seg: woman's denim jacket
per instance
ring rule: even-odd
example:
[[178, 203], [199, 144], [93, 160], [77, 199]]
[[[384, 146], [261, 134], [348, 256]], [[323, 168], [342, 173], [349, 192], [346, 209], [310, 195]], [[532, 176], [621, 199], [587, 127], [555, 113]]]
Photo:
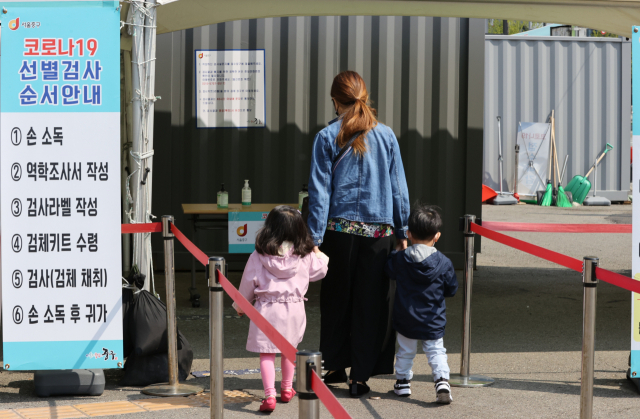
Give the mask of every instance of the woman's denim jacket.
[[308, 223], [314, 243], [319, 246], [322, 242], [328, 218], [340, 218], [368, 223], [390, 224], [394, 227], [396, 238], [405, 239], [410, 208], [408, 190], [398, 142], [392, 129], [380, 123], [368, 133], [366, 139], [367, 150], [363, 157], [358, 157], [351, 151], [344, 156], [332, 175], [332, 165], [341, 149], [336, 143], [342, 120], [335, 119], [324, 129], [317, 134], [314, 140], [311, 162], [311, 170], [308, 184], [309, 196], [309, 212]]

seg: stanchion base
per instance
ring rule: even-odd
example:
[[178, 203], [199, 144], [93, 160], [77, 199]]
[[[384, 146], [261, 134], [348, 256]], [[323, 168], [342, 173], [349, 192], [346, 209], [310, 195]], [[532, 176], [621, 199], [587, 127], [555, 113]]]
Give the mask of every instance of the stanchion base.
[[477, 375], [471, 375], [467, 377], [464, 377], [459, 374], [451, 374], [449, 381], [449, 384], [454, 387], [480, 387], [492, 385], [496, 381], [489, 377]]
[[491, 203], [494, 205], [515, 205], [519, 202], [518, 201], [513, 195], [503, 194], [499, 194], [495, 197], [494, 197]]
[[145, 387], [142, 391], [142, 393], [153, 396], [165, 397], [182, 396], [187, 396], [191, 395], [198, 394], [204, 391], [202, 387], [195, 385], [180, 383], [175, 385], [171, 385], [167, 383], [163, 383], [159, 384], [155, 384]]
[[611, 206], [611, 201], [608, 199], [604, 197], [600, 196], [591, 196], [583, 200], [583, 206]]

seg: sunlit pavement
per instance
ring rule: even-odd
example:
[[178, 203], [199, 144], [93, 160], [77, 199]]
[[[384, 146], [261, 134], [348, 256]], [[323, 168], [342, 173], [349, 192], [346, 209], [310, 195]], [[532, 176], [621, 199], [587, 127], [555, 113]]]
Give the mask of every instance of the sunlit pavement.
[[[394, 376], [373, 377], [369, 382], [373, 392], [359, 399], [349, 399], [346, 385], [333, 386], [335, 394], [354, 418], [477, 417], [578, 417], [579, 411], [580, 377], [580, 356], [582, 333], [582, 287], [580, 274], [482, 238], [482, 252], [477, 259], [478, 268], [474, 273], [471, 345], [471, 373], [494, 377], [494, 386], [474, 389], [453, 388], [454, 402], [448, 406], [437, 405], [429, 368], [423, 354], [416, 358], [411, 398], [397, 398], [393, 393]], [[102, 397], [60, 397], [41, 399], [34, 396], [33, 374], [3, 371], [0, 375], [0, 418], [116, 416], [115, 412], [107, 411], [107, 402], [119, 402], [127, 417], [138, 418], [209, 417], [205, 396], [191, 398], [187, 401], [155, 399], [154, 403], [137, 388], [116, 386], [122, 371], [107, 370], [107, 389]], [[594, 417], [636, 418], [640, 409], [640, 394], [626, 378], [630, 343], [630, 293], [600, 281], [598, 289], [594, 401]], [[573, 257], [599, 256], [601, 267], [630, 276], [631, 265], [631, 234], [585, 234], [507, 233], [512, 236]], [[596, 208], [543, 208], [534, 206], [498, 207], [484, 205], [482, 219], [494, 221], [576, 223], [631, 223], [631, 205]], [[189, 273], [179, 273], [177, 281], [178, 325], [194, 348], [193, 372], [208, 370], [208, 299], [203, 296], [201, 308], [192, 308], [188, 301]], [[262, 392], [260, 374], [224, 375], [224, 386], [227, 391], [238, 390], [235, 397], [226, 397], [225, 418], [262, 416], [257, 412]], [[249, 321], [235, 317], [228, 297], [225, 301], [225, 370], [240, 370], [260, 367], [257, 355], [244, 350]], [[462, 309], [460, 293], [448, 301], [448, 322], [445, 340], [452, 372], [459, 371]], [[307, 306], [308, 324], [305, 339], [299, 348], [317, 349], [319, 344], [319, 284], [311, 284]], [[297, 418], [297, 399], [288, 404], [279, 404], [271, 417]], [[156, 289], [164, 296], [163, 278], [157, 274]], [[208, 378], [190, 378], [208, 390]], [[198, 275], [200, 292], [205, 295], [204, 275]], [[239, 284], [240, 273], [229, 274], [232, 283]], [[321, 417], [330, 417], [329, 413], [321, 406]], [[54, 416], [50, 414], [53, 407], [61, 409]]]

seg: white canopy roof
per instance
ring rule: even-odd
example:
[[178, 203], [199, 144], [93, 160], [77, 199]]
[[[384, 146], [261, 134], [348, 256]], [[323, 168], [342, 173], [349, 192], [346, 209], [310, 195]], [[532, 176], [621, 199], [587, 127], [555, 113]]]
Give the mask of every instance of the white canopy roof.
[[158, 7], [158, 33], [165, 33], [222, 22], [246, 19], [288, 16], [367, 16], [371, 15], [390, 16], [422, 16], [509, 19], [570, 24], [609, 32], [627, 37], [631, 36], [632, 25], [640, 25], [640, 0], [564, 0], [560, 1], [548, 0], [468, 0], [464, 1], [454, 0], [445, 1], [429, 0], [180, 0]]

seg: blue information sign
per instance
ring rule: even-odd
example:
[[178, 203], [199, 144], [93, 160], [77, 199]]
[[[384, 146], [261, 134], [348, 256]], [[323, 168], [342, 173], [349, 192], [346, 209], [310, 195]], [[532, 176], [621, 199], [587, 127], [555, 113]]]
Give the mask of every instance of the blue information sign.
[[[640, 280], [640, 166], [639, 162], [640, 154], [640, 111], [633, 112], [632, 129], [633, 158], [632, 207], [633, 220], [632, 235], [632, 272], [634, 279]], [[632, 293], [631, 357], [631, 368], [632, 376], [637, 378], [640, 377], [640, 294]], [[632, 85], [632, 104], [640, 104], [640, 27], [634, 26], [632, 33], [632, 58], [637, 58], [632, 63], [632, 78], [635, 82]]]
[[255, 249], [255, 238], [258, 231], [263, 226], [269, 212], [235, 212], [231, 211], [228, 216], [228, 222], [229, 228], [228, 233], [229, 253], [252, 253]]
[[2, 30], [0, 125], [0, 216], [2, 267], [3, 365], [10, 370], [117, 368], [123, 364], [121, 283], [120, 184], [120, 18], [118, 1], [40, 1], [0, 2]]

